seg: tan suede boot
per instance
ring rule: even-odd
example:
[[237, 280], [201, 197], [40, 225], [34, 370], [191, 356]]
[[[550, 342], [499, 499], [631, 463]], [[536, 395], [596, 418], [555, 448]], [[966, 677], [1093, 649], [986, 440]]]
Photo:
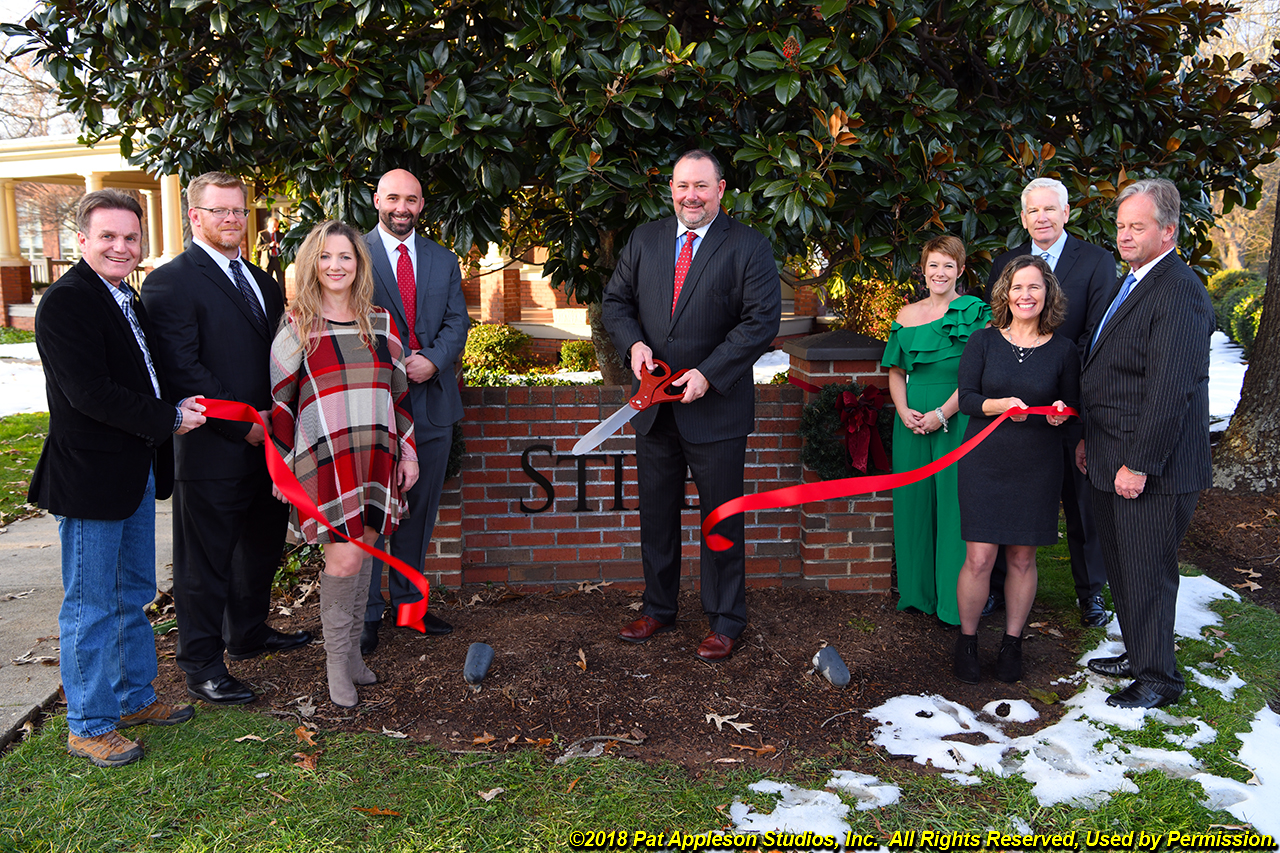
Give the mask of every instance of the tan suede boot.
[[373, 557], [367, 554], [356, 577], [357, 581], [351, 602], [351, 648], [348, 660], [348, 671], [352, 681], [357, 685], [369, 685], [377, 683], [377, 677], [364, 663], [360, 649], [360, 638], [363, 627], [369, 587], [372, 573]]
[[[359, 702], [358, 694], [350, 674], [349, 659], [352, 653], [352, 625], [351, 600], [359, 577], [338, 577], [322, 571], [320, 601], [321, 619], [326, 655], [326, 668], [330, 698], [336, 705], [348, 708], [355, 707]], [[358, 657], [358, 631], [355, 636], [355, 653]]]

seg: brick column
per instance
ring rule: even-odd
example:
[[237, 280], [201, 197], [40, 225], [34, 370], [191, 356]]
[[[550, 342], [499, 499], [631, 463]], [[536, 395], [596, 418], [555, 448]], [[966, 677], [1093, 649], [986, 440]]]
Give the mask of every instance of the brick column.
[[[801, 506], [800, 519], [800, 551], [805, 579], [832, 590], [889, 592], [893, 550], [892, 505], [890, 493], [882, 492]], [[879, 363], [884, 347], [884, 342], [847, 330], [836, 330], [784, 343], [784, 350], [790, 355], [792, 376], [816, 386], [854, 381], [887, 389], [888, 372]], [[803, 472], [804, 482], [819, 482], [817, 476], [807, 469]], [[812, 402], [816, 395], [805, 391], [805, 404]]]
[[793, 307], [793, 313], [797, 316], [819, 316], [822, 311], [822, 305], [819, 293], [815, 287], [797, 287], [794, 292]]
[[483, 272], [480, 276], [480, 320], [484, 323], [510, 324], [520, 322], [521, 318], [521, 304], [520, 297], [521, 285], [519, 271], [511, 267], [505, 267], [489, 272]]

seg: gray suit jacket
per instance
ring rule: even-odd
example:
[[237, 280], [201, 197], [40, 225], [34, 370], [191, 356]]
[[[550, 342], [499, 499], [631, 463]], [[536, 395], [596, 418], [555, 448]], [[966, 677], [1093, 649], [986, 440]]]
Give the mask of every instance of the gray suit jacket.
[[[751, 366], [767, 350], [779, 331], [781, 300], [779, 277], [770, 245], [762, 234], [720, 212], [711, 224], [694, 257], [673, 314], [677, 219], [673, 216], [638, 227], [623, 250], [603, 298], [602, 319], [624, 361], [633, 343], [643, 342], [674, 371], [697, 368], [712, 386], [705, 396], [690, 404], [672, 404], [680, 434], [691, 442], [702, 443], [746, 436], [754, 430], [754, 384]], [[647, 434], [657, 413], [656, 406], [636, 415], [631, 422], [638, 433]]]
[[[417, 307], [414, 328], [420, 344], [418, 352], [435, 364], [439, 372], [426, 383], [410, 383], [410, 397], [416, 433], [420, 436], [449, 429], [463, 417], [463, 411], [455, 368], [465, 345], [469, 320], [462, 290], [459, 262], [456, 255], [433, 241], [415, 233]], [[409, 340], [405, 309], [396, 278], [377, 228], [365, 235], [366, 247], [371, 254], [374, 284], [374, 303], [391, 313], [398, 334], [408, 354]]]
[[[1204, 285], [1174, 251], [1161, 260], [1141, 281], [1103, 328], [1097, 341], [1087, 348], [1081, 379], [1089, 482], [1097, 489], [1113, 492], [1115, 474], [1122, 465], [1148, 474], [1145, 492], [1175, 494], [1199, 491], [1212, 485], [1208, 401], [1209, 338], [1214, 328], [1213, 310]], [[1107, 300], [1108, 307], [1119, 288], [1119, 282]]]

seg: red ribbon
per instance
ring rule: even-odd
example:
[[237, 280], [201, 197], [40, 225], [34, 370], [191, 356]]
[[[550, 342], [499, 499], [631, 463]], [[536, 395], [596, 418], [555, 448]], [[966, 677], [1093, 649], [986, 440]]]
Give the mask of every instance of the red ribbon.
[[247, 404], [217, 399], [202, 398], [198, 401], [204, 405], [206, 417], [261, 425], [267, 437], [264, 443], [268, 472], [274, 484], [298, 511], [300, 517], [314, 520], [332, 532], [400, 572], [422, 595], [421, 601], [399, 604], [397, 614], [397, 625], [409, 627], [424, 633], [423, 617], [427, 611], [429, 599], [429, 584], [425, 576], [402, 561], [362, 541], [349, 537], [329, 524], [313, 501], [309, 497], [278, 451], [270, 437], [271, 431], [258, 412]]
[[1005, 411], [982, 431], [944, 456], [926, 465], [911, 471], [891, 474], [847, 478], [787, 487], [732, 499], [713, 510], [707, 517], [702, 526], [703, 536], [709, 548], [716, 551], [723, 551], [733, 546], [731, 540], [710, 531], [721, 521], [730, 516], [749, 511], [795, 506], [812, 501], [837, 499], [891, 489], [921, 481], [956, 462], [984, 440], [996, 427], [1013, 414], [1058, 415], [1079, 415], [1071, 406], [1061, 412], [1054, 406], [1040, 406]]

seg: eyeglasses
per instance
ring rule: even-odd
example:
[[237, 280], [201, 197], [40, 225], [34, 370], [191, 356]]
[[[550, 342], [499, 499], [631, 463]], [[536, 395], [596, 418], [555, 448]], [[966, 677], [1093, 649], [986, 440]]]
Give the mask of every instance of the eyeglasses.
[[250, 211], [246, 208], [227, 208], [223, 207], [213, 208], [207, 208], [193, 205], [194, 209], [203, 210], [209, 212], [219, 219], [225, 219], [230, 214], [234, 215], [236, 218], [243, 219], [247, 218]]

